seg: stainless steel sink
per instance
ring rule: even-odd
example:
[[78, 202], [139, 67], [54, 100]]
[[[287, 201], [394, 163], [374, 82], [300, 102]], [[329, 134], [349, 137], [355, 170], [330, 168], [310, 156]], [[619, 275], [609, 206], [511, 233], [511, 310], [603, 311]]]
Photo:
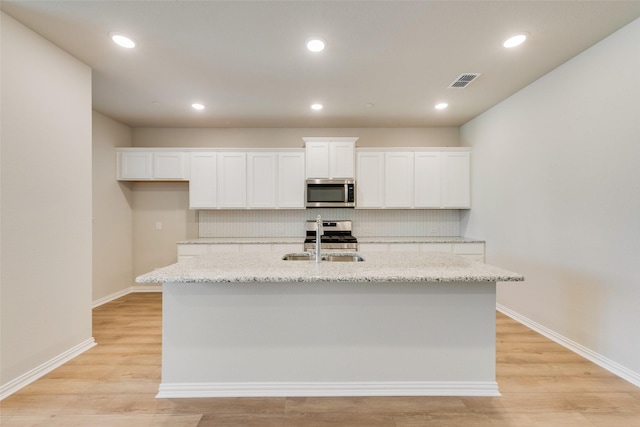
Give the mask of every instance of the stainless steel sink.
[[343, 255], [331, 255], [323, 256], [321, 257], [322, 261], [335, 262], [359, 262], [364, 261], [364, 258], [359, 255], [355, 254], [345, 254]]
[[312, 260], [312, 256], [310, 255], [291, 254], [287, 254], [283, 256], [282, 260], [291, 261], [307, 261]]
[[[321, 261], [326, 262], [359, 262], [364, 261], [363, 257], [357, 254], [332, 254], [328, 255], [321, 255]], [[287, 254], [283, 256], [282, 260], [289, 261], [314, 261], [314, 254]]]

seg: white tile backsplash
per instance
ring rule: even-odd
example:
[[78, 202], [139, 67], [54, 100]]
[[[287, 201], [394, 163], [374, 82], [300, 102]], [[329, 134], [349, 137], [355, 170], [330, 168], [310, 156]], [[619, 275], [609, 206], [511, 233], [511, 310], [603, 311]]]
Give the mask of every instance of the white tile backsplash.
[[353, 235], [357, 237], [375, 237], [456, 236], [460, 235], [460, 210], [380, 210], [334, 209], [322, 209], [288, 210], [202, 210], [198, 212], [199, 236], [203, 238], [218, 237], [303, 237], [305, 233], [305, 221], [315, 219], [318, 214], [327, 220], [353, 220]]

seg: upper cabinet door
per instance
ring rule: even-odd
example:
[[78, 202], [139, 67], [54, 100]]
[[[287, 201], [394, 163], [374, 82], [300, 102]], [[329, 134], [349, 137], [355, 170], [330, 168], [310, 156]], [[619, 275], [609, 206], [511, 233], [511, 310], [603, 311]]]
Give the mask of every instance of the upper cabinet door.
[[191, 155], [191, 173], [189, 185], [189, 201], [190, 209], [212, 209], [217, 208], [217, 153], [213, 152], [193, 152]]
[[169, 150], [165, 151], [161, 151], [157, 149], [123, 148], [117, 150], [118, 170], [118, 180], [131, 181], [160, 180], [158, 181], [188, 180], [188, 155], [183, 152]]
[[470, 169], [471, 165], [470, 156], [471, 152], [444, 152], [442, 165], [443, 169], [443, 185], [442, 208], [459, 208], [463, 209], [471, 207], [471, 192]]
[[247, 153], [247, 174], [248, 178], [247, 195], [247, 206], [250, 208], [275, 208], [277, 204], [277, 154], [272, 152]]
[[414, 152], [387, 152], [385, 155], [385, 184], [384, 188], [385, 200], [385, 207], [394, 208], [409, 208], [413, 207], [414, 180]]
[[357, 155], [357, 171], [356, 186], [357, 192], [356, 203], [358, 208], [382, 208], [384, 204], [384, 153], [380, 152], [359, 152]]
[[414, 156], [415, 177], [414, 184], [414, 206], [417, 208], [441, 208], [441, 187], [442, 183], [441, 172], [441, 152], [416, 152]]
[[304, 152], [291, 150], [275, 151], [255, 151], [243, 152], [213, 151], [209, 152], [199, 151], [192, 152], [190, 156], [191, 172], [189, 187], [190, 209], [242, 209], [246, 208], [261, 209], [290, 208], [304, 208], [305, 159]]
[[153, 173], [153, 178], [159, 180], [182, 180], [186, 178], [185, 173], [185, 154], [182, 152], [155, 152], [153, 155], [154, 164]]
[[306, 145], [306, 177], [323, 179], [334, 178], [355, 178], [355, 143], [358, 137], [323, 137], [321, 138], [315, 137], [304, 138]]
[[329, 162], [330, 171], [329, 178], [355, 178], [354, 159], [354, 152], [355, 146], [354, 142], [330, 142], [329, 144], [330, 164]]
[[246, 153], [220, 152], [218, 155], [218, 206], [221, 208], [246, 208], [247, 204], [246, 192], [247, 188], [246, 157]]
[[118, 180], [153, 180], [153, 153], [150, 151], [132, 151], [130, 152], [118, 152]]
[[278, 207], [283, 208], [304, 208], [305, 174], [305, 154], [301, 152], [294, 152], [290, 153], [278, 153]]
[[329, 164], [330, 160], [329, 145], [327, 142], [308, 142], [306, 145], [306, 178], [329, 178], [330, 174], [330, 168]]

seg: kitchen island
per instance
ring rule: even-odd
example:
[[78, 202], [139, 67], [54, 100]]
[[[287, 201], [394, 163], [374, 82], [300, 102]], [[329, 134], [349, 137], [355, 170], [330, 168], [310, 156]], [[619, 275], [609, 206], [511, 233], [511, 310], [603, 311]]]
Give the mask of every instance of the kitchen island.
[[363, 262], [282, 261], [282, 254], [218, 254], [198, 257], [137, 277], [138, 283], [163, 283], [163, 334], [162, 381], [157, 397], [278, 396], [320, 396], [499, 395], [495, 374], [495, 291], [497, 281], [522, 281], [521, 275], [450, 254], [405, 252], [401, 253], [362, 253]]

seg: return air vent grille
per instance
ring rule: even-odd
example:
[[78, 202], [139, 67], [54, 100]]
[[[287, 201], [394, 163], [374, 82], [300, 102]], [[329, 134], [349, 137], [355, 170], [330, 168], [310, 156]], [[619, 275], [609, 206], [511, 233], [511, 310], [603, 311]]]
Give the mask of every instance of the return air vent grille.
[[463, 73], [447, 87], [452, 88], [464, 88], [470, 84], [472, 82], [479, 76], [480, 76], [480, 73]]

